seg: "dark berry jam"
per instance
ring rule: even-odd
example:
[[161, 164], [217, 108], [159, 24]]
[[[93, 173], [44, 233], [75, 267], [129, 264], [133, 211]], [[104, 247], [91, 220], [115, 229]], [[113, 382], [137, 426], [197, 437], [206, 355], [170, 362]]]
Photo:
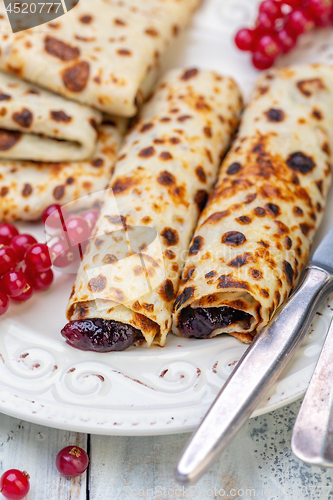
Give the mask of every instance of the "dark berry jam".
[[197, 308], [193, 309], [189, 306], [181, 311], [180, 317], [177, 326], [181, 332], [182, 336], [190, 338], [209, 338], [214, 330], [227, 327], [234, 323], [242, 322], [242, 327], [246, 330], [250, 329], [251, 315], [242, 311], [225, 306], [218, 308]]
[[61, 332], [67, 343], [72, 346], [81, 350], [102, 352], [119, 351], [125, 350], [136, 342], [144, 340], [141, 332], [132, 326], [119, 322], [111, 320], [106, 320], [99, 318], [93, 318], [91, 319], [77, 320], [71, 321], [65, 325]]

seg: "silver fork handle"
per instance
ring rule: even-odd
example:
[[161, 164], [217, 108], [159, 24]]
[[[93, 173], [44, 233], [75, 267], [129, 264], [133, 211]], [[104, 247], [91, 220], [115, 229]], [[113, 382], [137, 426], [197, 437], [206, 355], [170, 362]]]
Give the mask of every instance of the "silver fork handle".
[[293, 453], [300, 459], [309, 464], [324, 467], [333, 467], [333, 364], [332, 360], [333, 356], [333, 321], [332, 319], [327, 336], [308, 389], [295, 423], [291, 443]]
[[285, 304], [279, 313], [255, 339], [240, 360], [212, 405], [208, 413], [191, 439], [176, 468], [175, 475], [178, 482], [185, 485], [193, 484], [202, 476], [220, 455], [253, 412], [261, 400], [276, 381], [282, 371], [295, 353], [307, 333], [316, 311], [323, 300], [333, 289], [333, 276], [329, 273], [313, 264], [307, 268], [304, 280], [293, 295]]

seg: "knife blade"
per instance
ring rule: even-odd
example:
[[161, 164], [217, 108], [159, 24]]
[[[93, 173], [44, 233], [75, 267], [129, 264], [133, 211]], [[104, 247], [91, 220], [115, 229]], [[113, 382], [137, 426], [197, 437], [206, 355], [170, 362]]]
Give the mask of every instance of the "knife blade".
[[316, 311], [322, 302], [333, 289], [333, 225], [315, 252], [305, 271], [303, 280], [296, 290], [280, 309], [270, 322], [254, 339], [240, 360], [222, 388], [196, 432], [195, 432], [180, 459], [175, 470], [175, 478], [181, 485], [191, 485], [198, 481], [215, 461], [251, 415], [259, 403], [276, 381], [282, 371], [294, 355], [308, 331]]

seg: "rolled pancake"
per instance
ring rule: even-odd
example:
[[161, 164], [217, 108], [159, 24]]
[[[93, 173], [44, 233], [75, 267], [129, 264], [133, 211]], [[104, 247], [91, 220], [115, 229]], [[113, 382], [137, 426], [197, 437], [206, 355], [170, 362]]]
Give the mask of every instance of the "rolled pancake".
[[331, 181], [331, 150], [333, 143], [333, 67], [321, 65], [302, 65], [268, 71], [257, 83], [254, 93], [244, 113], [238, 136], [223, 163], [217, 183], [201, 216], [190, 247], [174, 309], [174, 330], [178, 335], [200, 338], [213, 337], [223, 332], [233, 335], [248, 343], [267, 323], [292, 290], [307, 259], [314, 234], [322, 218]]
[[91, 105], [105, 112], [123, 116], [134, 116], [140, 104], [154, 82], [160, 56], [177, 34], [188, 22], [200, 0], [147, 0], [138, 2], [137, 0], [84, 0], [64, 16], [42, 26], [15, 34], [11, 32], [3, 1], [0, 5], [0, 68], [71, 99]]
[[[95, 239], [90, 244], [84, 257], [68, 304], [67, 315], [70, 322], [63, 330], [63, 334], [69, 343], [84, 350], [121, 350], [129, 346], [138, 338], [144, 338], [149, 346], [153, 343], [163, 346], [171, 325], [172, 308], [186, 251], [200, 212], [205, 204], [208, 192], [215, 181], [221, 156], [226, 150], [238, 121], [243, 101], [236, 85], [230, 78], [220, 76], [213, 72], [190, 69], [171, 71], [162, 79], [151, 99], [144, 107], [137, 123], [126, 138], [120, 153], [110, 191], [95, 229]], [[130, 243], [126, 248], [125, 239]]]
[[106, 119], [98, 128], [98, 137], [96, 150], [94, 156], [89, 160], [78, 162], [63, 162], [55, 163], [0, 160], [0, 220], [8, 222], [18, 220], [32, 221], [40, 218], [44, 210], [50, 205], [56, 203], [62, 205], [76, 200], [86, 195], [104, 190], [108, 185], [113, 172], [117, 154], [123, 139], [126, 129], [126, 120], [118, 118]]
[[97, 127], [101, 122], [102, 114], [98, 111], [84, 105], [70, 101], [38, 87], [27, 83], [13, 76], [0, 72], [0, 158], [55, 162], [84, 160], [91, 157], [95, 152], [97, 137]]

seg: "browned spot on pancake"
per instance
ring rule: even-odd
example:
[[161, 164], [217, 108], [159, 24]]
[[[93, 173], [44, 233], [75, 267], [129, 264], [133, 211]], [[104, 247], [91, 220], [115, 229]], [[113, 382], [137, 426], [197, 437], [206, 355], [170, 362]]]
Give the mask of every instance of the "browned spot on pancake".
[[102, 291], [105, 289], [107, 281], [105, 277], [101, 274], [96, 277], [91, 279], [88, 284], [88, 289], [93, 293]]
[[46, 36], [44, 42], [45, 51], [49, 54], [53, 56], [58, 58], [63, 61], [71, 61], [77, 59], [80, 55], [80, 51], [78, 47], [74, 47], [54, 37]]
[[265, 205], [265, 209], [269, 212], [269, 214], [275, 217], [276, 216], [280, 215], [281, 211], [278, 205], [271, 203], [269, 203]]
[[22, 196], [25, 197], [26, 197], [30, 196], [33, 190], [31, 185], [27, 183], [25, 183], [22, 192]]
[[209, 163], [213, 163], [213, 159], [211, 151], [209, 149], [205, 148], [205, 152], [207, 157], [209, 158], [207, 159], [211, 162]]
[[153, 129], [154, 124], [152, 123], [147, 123], [145, 124], [141, 127], [140, 132], [144, 133], [145, 132], [151, 129], [152, 127]]
[[149, 28], [145, 30], [145, 33], [150, 36], [153, 37], [158, 37], [159, 35], [158, 31], [157, 30], [152, 28]]
[[152, 146], [145, 148], [141, 150], [138, 154], [139, 157], [146, 158], [153, 156], [155, 154], [155, 150]]
[[243, 233], [236, 231], [231, 231], [224, 233], [222, 237], [221, 242], [227, 245], [234, 246], [239, 246], [243, 244], [246, 240], [246, 238]]
[[275, 294], [275, 298], [277, 302], [277, 307], [279, 304], [281, 299], [281, 295], [279, 291], [276, 290], [274, 296]]
[[284, 260], [283, 263], [283, 270], [286, 277], [287, 281], [290, 286], [292, 286], [293, 282], [294, 272], [292, 267], [289, 262]]
[[33, 118], [33, 116], [31, 112], [26, 108], [25, 108], [21, 110], [23, 111], [13, 113], [12, 118], [13, 116], [13, 120], [21, 126], [25, 128], [29, 128], [32, 122]]
[[219, 283], [216, 287], [220, 289], [223, 288], [231, 288], [229, 287], [235, 288], [239, 288], [249, 290], [249, 286], [246, 282], [239, 280], [235, 280], [230, 274], [228, 275], [223, 275], [219, 276]]
[[264, 208], [260, 207], [257, 207], [253, 210], [255, 214], [256, 215], [260, 217], [262, 217], [266, 215], [266, 210]]
[[289, 250], [292, 246], [292, 239], [291, 241], [290, 237], [287, 236], [285, 239], [285, 248]]
[[183, 122], [187, 120], [192, 118], [192, 116], [190, 115], [183, 115], [177, 118], [177, 119], [179, 122]]
[[9, 131], [1, 129], [0, 130], [0, 151], [5, 151], [13, 147], [20, 139], [22, 134], [20, 132], [16, 131]]
[[102, 167], [104, 164], [104, 160], [101, 158], [97, 158], [91, 161], [91, 165], [97, 168], [100, 167]]
[[2, 187], [0, 191], [0, 197], [4, 197], [8, 194], [9, 190], [9, 188], [7, 187]]
[[251, 219], [250, 217], [246, 216], [241, 216], [235, 219], [235, 220], [241, 224], [250, 224], [252, 220]]
[[116, 262], [118, 262], [118, 258], [115, 255], [111, 254], [107, 254], [103, 257], [102, 262], [105, 264], [112, 264]]
[[[76, 307], [76, 313], [79, 319], [84, 319], [87, 315], [89, 312], [89, 308], [87, 305], [81, 304]], [[67, 373], [70, 373], [75, 371], [75, 368], [71, 368]]]
[[65, 186], [63, 185], [61, 185], [54, 188], [53, 193], [54, 198], [57, 200], [61, 199], [63, 196], [65, 192]]
[[158, 293], [164, 301], [169, 302], [173, 300], [175, 296], [175, 294], [172, 281], [168, 279], [162, 283], [162, 284], [158, 291]]
[[151, 221], [152, 223], [152, 221], [151, 217], [147, 216], [146, 216], [142, 218], [141, 221], [141, 222], [145, 224], [149, 224]]
[[206, 174], [202, 166], [198, 166], [195, 171], [198, 178], [200, 182], [205, 183], [206, 183]]
[[179, 138], [175, 137], [171, 137], [169, 140], [170, 143], [173, 144], [179, 144], [181, 142]]
[[12, 99], [12, 97], [10, 95], [2, 93], [0, 93], [0, 101], [7, 101]]
[[296, 152], [289, 155], [286, 161], [287, 164], [293, 171], [302, 173], [303, 174], [309, 173], [316, 165], [310, 156], [308, 156], [301, 152]]
[[275, 223], [278, 227], [278, 233], [281, 234], [288, 234], [290, 232], [288, 227], [281, 221], [276, 220]]
[[181, 281], [181, 285], [183, 285], [189, 281], [193, 275], [195, 271], [195, 267], [191, 266], [193, 267], [185, 268], [183, 274]]
[[127, 228], [126, 221], [126, 217], [125, 217], [122, 215], [105, 215], [104, 217], [112, 224], [118, 225], [122, 225], [124, 228], [125, 229]]
[[312, 79], [302, 80], [298, 82], [296, 84], [298, 88], [306, 97], [309, 97], [313, 94], [311, 93], [327, 90], [323, 82], [320, 78], [314, 78]]
[[72, 119], [71, 117], [67, 115], [64, 111], [51, 111], [50, 113], [51, 119], [52, 119], [58, 122], [62, 122], [69, 123]]
[[167, 249], [165, 252], [166, 259], [167, 257], [170, 261], [171, 260], [175, 259], [176, 255], [172, 250]]
[[206, 274], [205, 273], [205, 278], [208, 279], [209, 279], [213, 278], [217, 276], [217, 272], [213, 270], [211, 271]]
[[98, 249], [101, 247], [104, 242], [104, 240], [100, 238], [96, 237], [94, 240], [95, 247]]
[[218, 222], [219, 221], [223, 218], [229, 215], [230, 215], [230, 210], [225, 210], [227, 211], [217, 212], [208, 217], [204, 223], [205, 224], [209, 222], [214, 223]]
[[109, 289], [109, 292], [113, 300], [114, 300], [121, 303], [125, 302], [126, 299], [122, 291], [122, 290], [112, 287]]
[[114, 24], [120, 26], [126, 26], [127, 24], [124, 20], [119, 18], [115, 18], [114, 20]]
[[194, 77], [198, 74], [198, 69], [194, 68], [193, 68], [185, 71], [181, 77], [181, 80], [185, 80], [186, 81]]
[[301, 223], [300, 226], [302, 233], [306, 236], [308, 236], [308, 234], [313, 228], [314, 230], [314, 226], [310, 225], [306, 223]]
[[117, 53], [122, 56], [126, 56], [127, 57], [132, 55], [132, 53], [129, 49], [121, 48], [123, 49], [119, 49], [118, 48]]
[[232, 175], [238, 173], [241, 168], [241, 164], [238, 162], [234, 162], [229, 166], [227, 170], [227, 174]]
[[319, 181], [317, 181], [316, 184], [321, 194], [323, 194], [323, 181], [321, 180]]
[[142, 306], [145, 310], [149, 312], [153, 312], [154, 310], [154, 304], [143, 303]]
[[177, 310], [185, 303], [189, 300], [189, 298], [193, 297], [195, 288], [193, 287], [186, 287], [180, 295], [178, 295], [175, 301], [174, 305], [174, 309], [175, 311]]
[[165, 246], [173, 246], [177, 245], [179, 241], [179, 237], [177, 232], [176, 230], [169, 227], [165, 227], [161, 233], [162, 238]]
[[208, 196], [207, 192], [204, 190], [198, 190], [196, 194], [194, 200], [200, 212], [202, 211], [205, 206], [207, 202]]
[[144, 272], [144, 268], [141, 266], [135, 266], [133, 270], [136, 277], [137, 276], [138, 276]]
[[83, 91], [87, 84], [89, 78], [90, 70], [90, 66], [88, 62], [84, 61], [81, 61], [76, 64], [66, 69], [62, 73], [62, 77], [65, 87], [70, 91], [75, 93]]
[[322, 210], [322, 206], [318, 201], [316, 207], [318, 212], [321, 212]]
[[284, 112], [280, 109], [272, 108], [265, 112], [266, 118], [267, 116], [268, 121], [275, 122], [279, 122], [284, 120], [285, 116]]
[[316, 108], [313, 108], [312, 112], [312, 116], [316, 119], [318, 120], [322, 120], [323, 117], [321, 111]]
[[92, 19], [92, 16], [90, 15], [85, 15], [80, 17], [80, 22], [84, 23], [82, 24], [87, 24], [91, 23]]
[[252, 261], [253, 259], [252, 255], [251, 254], [246, 252], [246, 253], [236, 256], [235, 258], [228, 262], [228, 266], [235, 267], [239, 268]]
[[161, 159], [167, 161], [167, 160], [171, 160], [173, 157], [169, 152], [165, 151], [164, 151], [162, 152], [161, 152], [159, 156], [160, 158]]
[[201, 249], [204, 245], [204, 238], [201, 236], [196, 236], [193, 240], [193, 242], [189, 250], [189, 255], [196, 255]]
[[116, 196], [123, 193], [130, 188], [136, 185], [138, 183], [131, 177], [121, 177], [117, 179], [116, 180], [112, 186], [113, 192]]
[[207, 126], [203, 128], [204, 135], [208, 138], [211, 138], [212, 136], [212, 132], [211, 127]]
[[298, 206], [294, 206], [293, 208], [293, 212], [295, 216], [299, 216], [297, 217], [303, 216], [303, 210], [299, 207]]
[[[160, 122], [168, 122], [172, 119], [169, 117], [162, 117], [160, 120]], [[163, 142], [165, 142], [164, 140]]]
[[260, 289], [260, 294], [265, 298], [269, 298], [269, 291], [266, 289]]
[[258, 280], [262, 278], [262, 273], [259, 269], [251, 268], [250, 270], [251, 276], [252, 274], [253, 279]]
[[252, 193], [247, 195], [245, 200], [244, 203], [247, 204], [251, 203], [257, 196], [257, 193]]
[[170, 186], [175, 184], [176, 182], [174, 175], [167, 171], [161, 171], [157, 179], [158, 182], [163, 185]]

